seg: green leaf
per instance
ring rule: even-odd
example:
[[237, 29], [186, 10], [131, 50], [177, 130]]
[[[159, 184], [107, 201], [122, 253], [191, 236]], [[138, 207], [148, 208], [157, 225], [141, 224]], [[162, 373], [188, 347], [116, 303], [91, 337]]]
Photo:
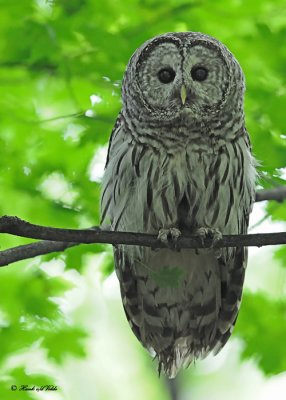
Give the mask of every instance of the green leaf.
[[86, 332], [82, 329], [78, 327], [69, 326], [65, 326], [64, 328], [57, 329], [55, 326], [53, 331], [47, 332], [43, 340], [43, 347], [47, 348], [49, 358], [50, 358], [58, 363], [62, 363], [68, 355], [71, 355], [79, 357], [84, 357], [86, 354], [86, 352], [84, 340], [87, 336]]
[[277, 374], [286, 370], [286, 353], [283, 345], [286, 333], [286, 300], [279, 301], [270, 299], [261, 293], [255, 294], [249, 293], [245, 293], [243, 299], [241, 310], [236, 327], [234, 331], [235, 335], [243, 339], [244, 343], [244, 347], [242, 353], [242, 358], [245, 359], [253, 358], [257, 363], [260, 368], [266, 375]]

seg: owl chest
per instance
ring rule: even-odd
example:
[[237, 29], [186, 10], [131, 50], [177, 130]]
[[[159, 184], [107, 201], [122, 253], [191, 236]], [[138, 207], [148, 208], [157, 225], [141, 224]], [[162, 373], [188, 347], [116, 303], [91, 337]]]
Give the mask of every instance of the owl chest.
[[223, 163], [218, 154], [197, 152], [192, 149], [186, 149], [172, 156], [149, 155], [144, 162], [144, 174], [138, 179], [134, 190], [138, 205], [141, 201], [144, 230], [156, 230], [161, 227], [176, 226], [190, 230], [194, 229], [200, 226], [212, 226], [221, 227], [222, 223], [226, 218], [228, 212], [223, 200], [229, 198], [229, 181], [233, 173], [229, 164]]

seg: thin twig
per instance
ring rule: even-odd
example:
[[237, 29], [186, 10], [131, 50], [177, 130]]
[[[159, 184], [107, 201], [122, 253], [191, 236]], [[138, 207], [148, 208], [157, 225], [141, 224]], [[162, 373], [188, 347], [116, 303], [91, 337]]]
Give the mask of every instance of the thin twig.
[[178, 391], [180, 384], [179, 386], [178, 377], [174, 378], [176, 379], [170, 379], [166, 377], [166, 385], [168, 389], [170, 395], [170, 399], [173, 400], [178, 400], [179, 390]]
[[24, 121], [30, 123], [35, 124], [39, 124], [52, 122], [65, 119], [73, 118], [86, 119], [86, 120], [91, 119], [108, 124], [114, 123], [114, 120], [110, 118], [100, 115], [96, 115], [88, 116], [86, 115], [86, 111], [80, 111], [75, 113], [63, 115], [58, 116], [45, 119], [26, 121]]

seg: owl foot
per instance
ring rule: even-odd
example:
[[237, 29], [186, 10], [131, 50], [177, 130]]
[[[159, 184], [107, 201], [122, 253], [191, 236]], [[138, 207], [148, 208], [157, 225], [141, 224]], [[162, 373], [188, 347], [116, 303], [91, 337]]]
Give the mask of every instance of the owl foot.
[[[201, 227], [202, 228], [198, 228], [195, 232], [196, 235], [198, 235], [203, 245], [204, 245], [204, 241], [207, 237], [208, 238], [212, 240], [211, 248], [213, 249], [215, 244], [216, 243], [222, 239], [222, 234], [219, 230], [215, 228]], [[215, 248], [214, 251], [216, 258], [220, 258], [221, 256], [221, 248]]]
[[177, 240], [181, 235], [181, 231], [178, 229], [173, 227], [171, 228], [165, 229], [163, 228], [159, 230], [159, 233], [157, 239], [159, 240], [167, 246], [178, 251], [180, 250], [178, 246]]

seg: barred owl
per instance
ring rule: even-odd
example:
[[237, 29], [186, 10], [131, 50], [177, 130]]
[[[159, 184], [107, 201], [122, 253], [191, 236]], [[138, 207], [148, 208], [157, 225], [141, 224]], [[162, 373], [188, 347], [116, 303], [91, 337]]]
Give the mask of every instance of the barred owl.
[[[162, 34], [144, 43], [132, 56], [127, 66], [122, 85], [122, 107], [111, 135], [103, 183], [101, 200], [102, 220], [110, 222], [112, 230], [158, 234], [161, 240], [176, 239], [179, 235], [198, 233], [201, 237], [212, 236], [215, 241], [223, 234], [247, 233], [249, 216], [254, 198], [255, 172], [255, 163], [251, 153], [249, 137], [245, 127], [243, 105], [244, 87], [244, 76], [238, 62], [224, 45], [208, 35], [192, 32]], [[217, 249], [180, 249], [176, 252], [171, 248], [153, 249], [145, 247], [119, 245], [114, 248], [115, 268], [119, 280], [124, 310], [132, 330], [141, 343], [158, 357], [159, 367], [169, 377], [174, 377], [181, 367], [186, 367], [195, 359], [205, 357], [211, 350], [216, 354], [225, 344], [230, 336], [238, 314], [247, 260], [247, 249], [241, 247]], [[161, 278], [172, 270], [179, 271], [178, 278], [171, 282]]]

